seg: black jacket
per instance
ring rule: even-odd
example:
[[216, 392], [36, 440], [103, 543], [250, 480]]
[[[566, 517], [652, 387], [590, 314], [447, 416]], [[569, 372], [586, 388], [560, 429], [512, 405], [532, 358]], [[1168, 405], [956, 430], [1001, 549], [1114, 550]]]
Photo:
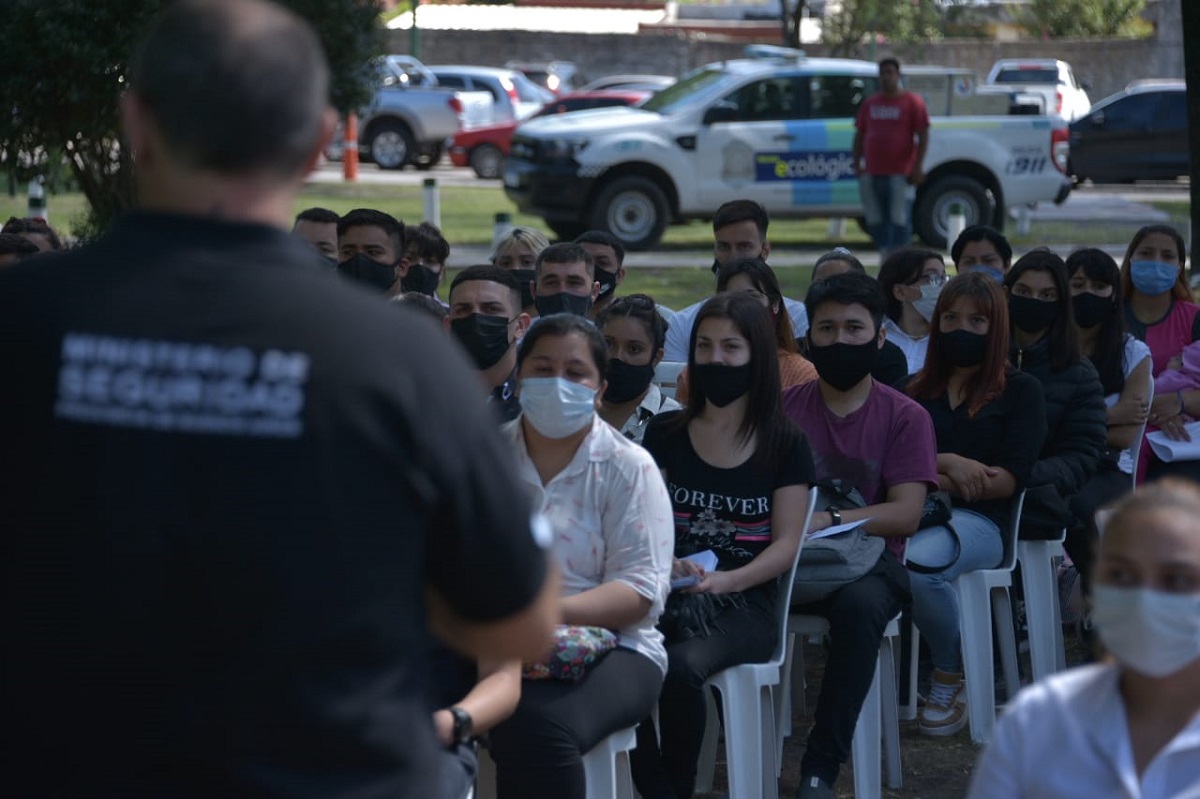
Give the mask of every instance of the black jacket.
[[1078, 492], [1095, 474], [1106, 444], [1107, 430], [1106, 405], [1098, 374], [1093, 365], [1086, 358], [1057, 372], [1052, 370], [1048, 339], [1044, 338], [1032, 346], [1022, 350], [1013, 345], [1010, 354], [1013, 365], [1037, 378], [1043, 386], [1047, 432], [1039, 460], [1033, 466], [1027, 485], [1053, 484], [1064, 498]]

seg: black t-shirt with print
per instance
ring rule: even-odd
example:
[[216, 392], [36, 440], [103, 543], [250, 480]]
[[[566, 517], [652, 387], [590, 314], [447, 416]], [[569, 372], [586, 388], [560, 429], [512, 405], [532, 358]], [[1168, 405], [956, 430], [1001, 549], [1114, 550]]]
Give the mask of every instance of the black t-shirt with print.
[[768, 546], [771, 540], [772, 497], [775, 489], [798, 484], [810, 484], [814, 478], [813, 462], [807, 439], [789, 423], [787, 436], [776, 463], [764, 464], [754, 457], [734, 468], [717, 468], [703, 461], [696, 452], [686, 429], [675, 424], [682, 410], [655, 415], [646, 431], [643, 444], [665, 472], [675, 518], [675, 556], [681, 558], [710, 548], [718, 557], [719, 569], [728, 570], [738, 568], [748, 563]]
[[411, 798], [435, 796], [425, 589], [431, 586], [460, 617], [481, 623], [510, 615], [528, 605], [544, 579], [546, 561], [530, 530], [531, 509], [490, 413], [479, 413], [477, 373], [438, 328], [319, 268], [306, 246], [274, 228], [141, 212], [121, 219], [98, 243], [67, 254], [41, 256], [0, 272], [0, 366], [7, 381], [0, 400], [0, 512], [3, 535], [4, 733], [7, 796], [233, 796]]

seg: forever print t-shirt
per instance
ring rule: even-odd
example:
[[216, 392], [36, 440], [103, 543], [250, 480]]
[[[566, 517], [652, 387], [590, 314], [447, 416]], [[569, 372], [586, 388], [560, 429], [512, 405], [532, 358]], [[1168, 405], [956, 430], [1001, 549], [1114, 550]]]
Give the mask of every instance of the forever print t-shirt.
[[681, 411], [658, 414], [652, 421], [642, 443], [665, 473], [675, 519], [675, 556], [682, 557], [711, 548], [717, 556], [720, 570], [731, 570], [747, 564], [771, 543], [772, 499], [775, 489], [798, 484], [810, 484], [813, 479], [812, 456], [805, 436], [792, 427], [775, 463], [765, 464], [755, 457], [734, 468], [717, 468], [703, 461], [693, 447], [687, 429], [674, 423]]

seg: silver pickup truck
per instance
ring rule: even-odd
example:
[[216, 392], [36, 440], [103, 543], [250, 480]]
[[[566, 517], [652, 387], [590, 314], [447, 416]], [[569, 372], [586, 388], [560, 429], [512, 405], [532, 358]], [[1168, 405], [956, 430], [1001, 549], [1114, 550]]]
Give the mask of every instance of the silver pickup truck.
[[[460, 130], [492, 124], [494, 101], [490, 93], [483, 91], [458, 91], [438, 86], [436, 77], [417, 59], [403, 55], [386, 55], [373, 62], [380, 78], [372, 102], [359, 113], [359, 154], [364, 162], [373, 162], [383, 169], [400, 169], [411, 163], [416, 169], [430, 169], [441, 157], [447, 141]], [[331, 160], [341, 160], [342, 138], [340, 129], [324, 155]]]

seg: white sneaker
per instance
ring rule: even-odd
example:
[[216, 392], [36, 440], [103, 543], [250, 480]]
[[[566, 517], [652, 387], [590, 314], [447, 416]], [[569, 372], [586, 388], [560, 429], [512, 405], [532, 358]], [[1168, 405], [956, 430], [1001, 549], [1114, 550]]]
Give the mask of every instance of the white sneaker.
[[949, 673], [934, 669], [932, 673], [930, 694], [925, 705], [920, 711], [918, 728], [921, 733], [932, 736], [947, 736], [955, 734], [965, 726], [967, 718], [963, 678], [962, 673]]

